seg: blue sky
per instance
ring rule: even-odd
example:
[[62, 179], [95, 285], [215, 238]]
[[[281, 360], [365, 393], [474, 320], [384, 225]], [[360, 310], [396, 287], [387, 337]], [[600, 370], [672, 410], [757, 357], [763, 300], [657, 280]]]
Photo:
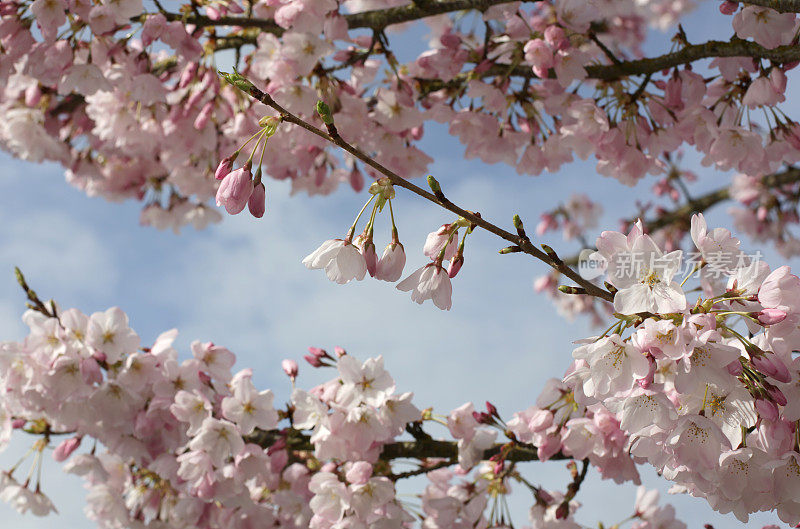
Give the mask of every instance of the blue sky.
[[[289, 386], [278, 365], [284, 357], [300, 358], [308, 346], [342, 346], [361, 359], [382, 353], [400, 391], [415, 391], [415, 404], [444, 413], [466, 401], [493, 401], [505, 417], [532, 404], [546, 379], [560, 376], [571, 360], [572, 341], [593, 333], [585, 321], [567, 322], [557, 315], [549, 302], [532, 291], [532, 279], [546, 271], [543, 265], [523, 255], [498, 255], [501, 241], [478, 231], [468, 241], [465, 266], [454, 282], [453, 310], [443, 313], [428, 303], [418, 306], [391, 285], [372, 280], [341, 286], [329, 282], [321, 271], [307, 271], [299, 262], [325, 239], [342, 236], [364, 199], [346, 188], [329, 197], [289, 196], [285, 183], [268, 182], [267, 214], [260, 221], [240, 214], [202, 232], [187, 230], [180, 236], [138, 226], [139, 205], [130, 202], [115, 204], [91, 198], [65, 184], [61, 168], [51, 165], [30, 165], [0, 154], [0, 335], [0, 339], [23, 338], [23, 297], [13, 279], [12, 266], [20, 266], [37, 292], [89, 313], [116, 305], [123, 307], [145, 343], [151, 343], [160, 332], [175, 327], [180, 330], [179, 349], [186, 356], [191, 339], [211, 340], [231, 348], [238, 356], [237, 368], [253, 367], [257, 385], [275, 390], [279, 403], [288, 399]], [[584, 192], [607, 205], [600, 229], [616, 229], [618, 218], [632, 212], [635, 197], [647, 196], [645, 185], [633, 191], [595, 173], [592, 163], [572, 163], [556, 176], [520, 177], [511, 169], [462, 160], [463, 148], [440, 127], [428, 125], [424, 149], [436, 159], [432, 169], [450, 199], [501, 225], [510, 226], [512, 214], [519, 213], [532, 230], [541, 212], [568, 198], [574, 192]], [[22, 517], [0, 503], [0, 520], [13, 529], [94, 528], [82, 513], [85, 494], [80, 481], [64, 475], [50, 459], [43, 486], [61, 513], [47, 518]], [[407, 272], [427, 262], [420, 252], [426, 234], [453, 216], [398, 189], [395, 212], [408, 257]], [[579, 498], [585, 505], [578, 519], [589, 525], [616, 522], [630, 514], [636, 487], [610, 485], [591, 474]], [[682, 517], [693, 528], [710, 521], [720, 527], [738, 524], [734, 518], [716, 516], [700, 499], [670, 497]], [[729, 20], [713, 14], [720, 23], [709, 30], [707, 22], [713, 2], [690, 17], [685, 26], [693, 41], [731, 34]], [[526, 475], [532, 481], [563, 489], [569, 478], [561, 463], [530, 464]], [[0, 467], [12, 466], [29, 442], [20, 436], [0, 458]], [[529, 495], [521, 489], [513, 503], [517, 526], [526, 524]], [[332, 375], [301, 366], [300, 384], [308, 388]], [[703, 169], [691, 166], [710, 177], [703, 187], [723, 186], [729, 177]], [[377, 223], [376, 243], [380, 249], [388, 238], [388, 219]], [[666, 491], [667, 485], [645, 470], [646, 483]], [[774, 515], [762, 515], [748, 528], [778, 521]], [[554, 233], [542, 241], [566, 248]], [[711, 223], [725, 221], [719, 210], [709, 216]]]

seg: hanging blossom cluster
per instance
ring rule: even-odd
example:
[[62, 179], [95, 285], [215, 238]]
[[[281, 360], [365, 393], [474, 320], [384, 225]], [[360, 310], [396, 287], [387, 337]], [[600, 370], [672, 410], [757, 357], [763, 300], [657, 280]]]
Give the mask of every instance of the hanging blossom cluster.
[[[337, 347], [335, 357], [318, 348], [310, 348], [306, 359], [313, 367], [335, 367], [336, 375], [329, 381], [307, 391], [294, 386], [299, 370], [294, 360], [284, 360], [281, 367], [292, 382], [291, 401], [282, 409], [276, 407], [274, 392], [256, 390], [251, 369], [233, 373], [234, 353], [213, 343], [192, 342], [190, 358], [181, 360], [172, 345], [178, 331], [163, 332], [151, 347], [141, 347], [139, 336], [130, 328], [127, 316], [118, 307], [86, 316], [77, 309], [61, 310], [53, 303], [44, 304], [38, 303], [22, 317], [30, 331], [24, 341], [0, 343], [0, 448], [4, 448], [13, 432], [24, 432], [35, 439], [28, 456], [0, 474], [0, 497], [20, 511], [42, 516], [56, 511], [41, 480], [46, 450], [56, 441], [52, 456], [68, 472], [85, 478], [88, 491], [86, 513], [102, 527], [177, 528], [246, 528], [258, 525], [298, 528], [370, 527], [375, 529], [410, 527], [415, 521], [428, 528], [479, 527], [511, 522], [505, 499], [515, 479], [531, 489], [535, 503], [530, 514], [532, 527], [578, 527], [572, 519], [579, 504], [574, 499], [584, 475], [571, 462], [572, 483], [564, 493], [533, 486], [514, 467], [515, 450], [536, 451], [523, 437], [536, 438], [541, 458], [587, 457], [586, 449], [573, 435], [556, 444], [524, 433], [533, 424], [518, 413], [506, 427], [495, 407], [487, 403], [487, 412], [476, 412], [470, 402], [439, 419], [430, 409], [421, 412], [412, 402], [412, 393], [399, 393], [380, 356], [361, 362]], [[612, 416], [579, 419], [573, 410], [569, 426], [580, 419], [607, 426], [609, 454], [587, 456], [598, 463], [630, 458], [620, 447], [621, 432]], [[655, 505], [657, 497], [640, 493], [633, 515], [643, 528], [673, 510]], [[429, 482], [414, 504], [397, 497], [395, 481], [425, 473]], [[423, 421], [440, 422], [457, 442], [435, 441], [421, 429]], [[420, 468], [398, 473], [396, 458], [418, 458]], [[570, 390], [554, 383], [539, 400], [557, 400]], [[413, 433], [416, 450], [396, 441], [404, 431]], [[508, 444], [495, 444], [499, 431], [509, 438]], [[450, 445], [457, 457], [439, 452]], [[556, 420], [567, 421], [569, 413], [558, 415]]]
[[[371, 196], [362, 208], [344, 238], [328, 240], [302, 261], [308, 269], [323, 269], [330, 280], [344, 285], [352, 280], [363, 280], [368, 272], [371, 277], [390, 282], [397, 281], [402, 275], [406, 260], [405, 250], [399, 239], [391, 202], [395, 195], [394, 185], [385, 176], [372, 184], [369, 190]], [[422, 252], [432, 262], [421, 267], [396, 285], [400, 291], [410, 291], [412, 300], [419, 304], [429, 299], [441, 310], [450, 310], [452, 303], [452, 279], [458, 274], [464, 262], [464, 251], [466, 238], [475, 227], [463, 217], [445, 225], [428, 235]], [[383, 251], [382, 256], [378, 259], [373, 238], [376, 217], [388, 202], [391, 221], [391, 241]], [[363, 232], [354, 238], [359, 220], [374, 199], [372, 210]], [[438, 189], [438, 183], [430, 176], [429, 181]], [[459, 228], [464, 228], [464, 233], [459, 242]], [[443, 263], [446, 259], [449, 263], [446, 269]]]
[[[234, 213], [248, 187], [243, 177], [218, 181], [213, 178], [217, 164], [258, 131], [256, 125], [265, 115], [264, 108], [218, 82], [215, 67], [217, 53], [235, 49], [236, 68], [293, 112], [314, 121], [314, 101], [325, 99], [343, 137], [406, 178], [424, 175], [431, 160], [418, 146], [427, 122], [442, 123], [465, 147], [465, 157], [509, 164], [523, 174], [553, 172], [574, 158], [596, 157], [598, 172], [632, 185], [647, 175], [666, 172], [666, 154], [688, 144], [704, 155], [704, 163], [758, 177], [798, 160], [798, 124], [780, 110], [786, 91], [786, 72], [800, 57], [791, 48], [798, 27], [795, 13], [727, 1], [720, 8], [738, 39], [716, 56], [713, 50], [698, 56], [712, 58], [709, 75], [692, 71], [693, 52], [680, 59], [680, 50], [695, 47], [681, 31], [676, 39], [679, 57], [672, 63], [637, 61], [650, 28], [670, 29], [693, 4], [687, 0], [657, 0], [436, 2], [426, 6], [390, 0], [263, 0], [251, 3], [203, 1], [174, 10], [136, 0], [91, 3], [62, 0], [10, 0], [0, 3], [0, 108], [6, 118], [0, 126], [0, 146], [24, 160], [53, 160], [65, 166], [68, 181], [95, 197], [143, 200], [142, 222], [162, 228], [203, 227], [222, 218], [207, 202], [213, 198]], [[365, 176], [378, 177], [370, 167], [360, 168], [352, 156], [336, 157], [323, 140], [295, 127], [283, 127], [262, 151], [263, 176], [291, 181], [293, 191], [325, 194], [347, 181], [356, 191], [365, 187]], [[390, 26], [421, 19], [430, 29], [425, 51], [406, 63], [399, 63], [385, 31]], [[264, 185], [254, 176], [253, 215], [263, 214]], [[766, 122], [750, 121], [750, 110], [766, 110]], [[455, 10], [466, 10], [471, 16], [455, 16]]]

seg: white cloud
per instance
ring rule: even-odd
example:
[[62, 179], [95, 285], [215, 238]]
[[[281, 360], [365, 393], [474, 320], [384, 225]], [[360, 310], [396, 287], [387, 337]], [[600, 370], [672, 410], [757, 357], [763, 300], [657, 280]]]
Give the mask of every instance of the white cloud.
[[19, 266], [30, 282], [43, 296], [71, 296], [88, 291], [101, 292], [111, 290], [117, 282], [117, 273], [114, 259], [107, 245], [101, 242], [95, 228], [75, 220], [58, 209], [30, 209], [24, 217], [0, 211], [0, 224], [4, 228], [0, 234], [0, 280], [6, 284], [14, 284], [13, 266]]

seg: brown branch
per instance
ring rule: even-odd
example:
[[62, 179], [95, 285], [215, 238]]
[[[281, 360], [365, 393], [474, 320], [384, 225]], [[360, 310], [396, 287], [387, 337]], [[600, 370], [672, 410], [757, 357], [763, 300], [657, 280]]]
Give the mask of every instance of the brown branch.
[[[591, 64], [585, 66], [588, 78], [603, 81], [614, 81], [627, 76], [651, 75], [666, 69], [688, 64], [702, 59], [722, 57], [749, 57], [769, 60], [777, 64], [781, 64], [800, 60], [800, 46], [789, 45], [768, 49], [755, 43], [734, 37], [730, 42], [720, 41], [711, 41], [700, 44], [688, 45], [678, 51], [655, 57], [629, 61], [623, 61], [612, 64]], [[479, 75], [483, 77], [511, 76], [534, 79], [538, 78], [529, 67], [494, 64]], [[457, 75], [451, 80], [446, 82], [435, 79], [417, 79], [423, 87], [423, 92], [427, 93], [444, 88], [459, 88], [475, 76], [471, 70]], [[554, 72], [549, 77], [555, 77]]]
[[[366, 11], [358, 13], [343, 15], [350, 29], [367, 28], [379, 31], [393, 25], [456, 11], [475, 10], [482, 12], [495, 5], [510, 3], [516, 0], [444, 0], [421, 3], [415, 3], [398, 7]], [[203, 15], [184, 15], [180, 13], [160, 12], [169, 21], [181, 21], [185, 23], [203, 27], [222, 26], [248, 28], [255, 28], [280, 36], [284, 30], [271, 19], [251, 18], [236, 16], [225, 16], [213, 19]], [[135, 22], [143, 22], [149, 14], [144, 14], [131, 19]]]
[[690, 63], [701, 59], [723, 57], [749, 57], [769, 60], [775, 63], [781, 64], [800, 60], [800, 46], [787, 45], [772, 49], [768, 49], [753, 42], [734, 37], [729, 41], [709, 41], [705, 43], [688, 45], [678, 51], [651, 58], [622, 62], [618, 64], [606, 65], [591, 65], [585, 67], [588, 77], [599, 80], [612, 81], [626, 76], [652, 74], [663, 70]]
[[584, 459], [582, 463], [582, 470], [578, 473], [576, 464], [573, 462], [569, 463], [573, 476], [573, 481], [569, 484], [563, 500], [559, 507], [559, 509], [565, 513], [569, 512], [569, 503], [577, 494], [586, 477], [588, 471], [589, 463], [589, 459]]
[[320, 137], [336, 145], [371, 167], [389, 179], [393, 185], [406, 189], [464, 218], [473, 224], [511, 243], [520, 247], [521, 251], [536, 258], [560, 272], [584, 288], [588, 295], [609, 301], [613, 301], [613, 294], [584, 279], [554, 254], [549, 254], [533, 245], [530, 240], [508, 231], [486, 220], [477, 214], [456, 205], [442, 196], [438, 197], [414, 184], [392, 171], [341, 138], [333, 125], [328, 127], [327, 133], [291, 113], [276, 102], [270, 95], [263, 92], [247, 81], [247, 88], [239, 87], [253, 98], [274, 109], [279, 113], [284, 121], [295, 124]]
[[[692, 213], [701, 213], [715, 205], [730, 198], [729, 186], [708, 193], [692, 200], [682, 206], [667, 212], [644, 224], [646, 231], [651, 232], [661, 229], [670, 225], [678, 225], [685, 229], [689, 228]], [[764, 176], [761, 183], [764, 187], [771, 188], [779, 187], [788, 184], [800, 182], [800, 167], [788, 167], [784, 171]]]
[[782, 13], [800, 13], [800, 0], [743, 0], [742, 3], [769, 8]]
[[[384, 445], [380, 458], [387, 461], [401, 458], [422, 459], [439, 458], [451, 460], [455, 463], [458, 457], [458, 447], [456, 441], [446, 441], [430, 439], [420, 439], [412, 441], [400, 441]], [[247, 442], [256, 444], [267, 449], [280, 439], [285, 439], [287, 447], [292, 450], [313, 452], [314, 448], [308, 435], [295, 429], [265, 431], [258, 429], [244, 439]], [[504, 451], [506, 455], [504, 459], [508, 461], [523, 462], [539, 460], [537, 450], [534, 446], [519, 443]], [[485, 450], [482, 456], [482, 460], [488, 460], [493, 456], [501, 452], [507, 445], [498, 443]], [[567, 460], [572, 458], [559, 452], [549, 459], [555, 460]]]

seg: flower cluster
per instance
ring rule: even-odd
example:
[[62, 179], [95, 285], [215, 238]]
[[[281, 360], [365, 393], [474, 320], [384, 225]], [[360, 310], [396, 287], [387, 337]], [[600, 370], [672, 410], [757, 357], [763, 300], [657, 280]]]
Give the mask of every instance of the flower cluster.
[[[371, 185], [369, 192], [372, 196], [360, 211], [344, 239], [329, 239], [301, 262], [309, 269], [324, 269], [328, 278], [336, 283], [344, 284], [354, 280], [363, 280], [367, 272], [376, 279], [393, 282], [401, 277], [406, 260], [405, 249], [399, 241], [391, 200], [395, 197], [394, 188], [388, 178], [382, 178]], [[455, 222], [443, 225], [437, 230], [428, 235], [422, 251], [432, 262], [421, 267], [396, 285], [400, 291], [410, 291], [412, 300], [420, 304], [429, 299], [440, 309], [449, 310], [452, 305], [452, 279], [458, 274], [464, 262], [464, 251], [466, 236], [473, 231], [471, 224], [461, 217]], [[373, 236], [376, 216], [388, 202], [390, 212], [392, 240], [385, 248], [381, 257], [377, 257]], [[357, 237], [353, 237], [360, 218], [374, 199], [372, 211], [363, 232]], [[466, 227], [464, 235], [459, 241], [459, 230]], [[443, 264], [445, 260], [450, 262], [446, 269]]]
[[[800, 298], [800, 280], [784, 266], [771, 271], [764, 261], [725, 260], [740, 264], [725, 271], [726, 281], [712, 281], [699, 273], [701, 296], [692, 304], [672, 272], [681, 252], [663, 253], [637, 224], [627, 236], [617, 232], [603, 232], [596, 245], [609, 262], [608, 281], [617, 288], [614, 299], [616, 321], [603, 335], [583, 341], [573, 353], [574, 362], [564, 381], [577, 404], [610, 416], [626, 439], [623, 449], [637, 461], [651, 464], [679, 490], [705, 498], [718, 512], [732, 512], [744, 522], [752, 512], [775, 510], [783, 521], [794, 524], [800, 523], [800, 507], [793, 492], [800, 484], [796, 391], [800, 376], [792, 351], [797, 350], [799, 312], [795, 300]], [[698, 267], [714, 267], [714, 260], [741, 253], [739, 241], [724, 229], [709, 230], [701, 214], [692, 219], [692, 239], [704, 258]], [[663, 269], [644, 266], [631, 278], [620, 280], [617, 256], [633, 249], [649, 253], [663, 262]]]
[[[405, 178], [424, 175], [432, 159], [419, 149], [426, 122], [444, 123], [465, 147], [465, 157], [509, 164], [525, 175], [552, 172], [575, 158], [596, 157], [598, 172], [632, 185], [648, 174], [666, 173], [670, 152], [689, 144], [705, 156], [705, 163], [756, 177], [799, 159], [797, 123], [776, 108], [785, 98], [788, 71], [796, 57], [772, 52], [792, 43], [798, 23], [795, 13], [726, 1], [721, 6], [737, 37], [756, 45], [742, 57], [726, 51], [712, 61], [708, 76], [692, 71], [690, 57], [658, 73], [631, 67], [617, 73], [614, 66], [638, 55], [651, 27], [672, 28], [693, 5], [689, 0], [618, 0], [602, 3], [562, 0], [528, 3], [500, 2], [462, 18], [419, 10], [430, 31], [424, 51], [402, 65], [384, 35], [368, 36], [358, 30], [408, 21], [389, 10], [400, 4], [393, 0], [311, 1], [307, 0], [256, 1], [247, 11], [238, 0], [201, 1], [190, 17], [132, 0], [87, 4], [55, 0], [11, 0], [0, 7], [0, 22], [4, 59], [0, 68], [0, 107], [5, 118], [0, 126], [0, 146], [24, 160], [53, 160], [65, 166], [68, 181], [93, 196], [143, 200], [142, 222], [162, 228], [203, 227], [222, 218], [206, 204], [213, 197], [230, 212], [240, 211], [249, 190], [247, 167], [219, 183], [213, 177], [216, 165], [252, 135], [265, 110], [218, 81], [214, 54], [235, 48], [238, 69], [289, 111], [320, 123], [313, 111], [319, 92], [329, 102], [340, 136]], [[326, 194], [348, 181], [355, 190], [363, 187], [363, 176], [350, 157], [335, 157], [323, 139], [293, 125], [280, 131], [262, 152], [263, 176], [292, 181], [292, 190]], [[261, 215], [263, 188], [254, 174], [251, 210]], [[767, 109], [765, 122], [755, 122], [744, 109]], [[472, 31], [478, 16], [492, 28], [486, 33]], [[394, 75], [380, 75], [383, 65]]]
[[[576, 361], [564, 381], [550, 380], [534, 405], [506, 422], [492, 403], [479, 413], [470, 402], [441, 417], [413, 405], [411, 393], [399, 393], [380, 356], [361, 362], [337, 346], [334, 356], [312, 347], [306, 359], [314, 367], [336, 369], [333, 379], [307, 391], [294, 386], [298, 363], [286, 359], [281, 366], [294, 387], [286, 409], [275, 409], [273, 391], [256, 389], [250, 369], [231, 372], [236, 356], [214, 343], [192, 342], [190, 358], [180, 360], [173, 346], [176, 330], [162, 333], [151, 347], [144, 347], [118, 307], [89, 315], [38, 302], [23, 316], [30, 332], [23, 342], [0, 342], [0, 449], [15, 430], [34, 436], [30, 477], [20, 482], [16, 466], [0, 473], [0, 497], [20, 511], [43, 516], [55, 510], [40, 481], [44, 450], [58, 438], [52, 457], [88, 483], [87, 514], [104, 527], [186, 527], [239, 529], [266, 520], [274, 527], [329, 529], [339, 527], [408, 528], [417, 509], [423, 527], [502, 526], [511, 522], [506, 499], [517, 482], [533, 491], [532, 527], [577, 527], [575, 497], [590, 465], [608, 479], [639, 482], [634, 462], [651, 462], [689, 493], [705, 496], [714, 508], [746, 518], [746, 512], [776, 508], [781, 518], [795, 523], [793, 490], [798, 458], [794, 422], [799, 416], [790, 401], [800, 372], [787, 362], [785, 349], [767, 352], [767, 345], [794, 334], [800, 314], [787, 305], [800, 281], [782, 269], [763, 280], [755, 301], [740, 301], [760, 305], [765, 335], [747, 346], [733, 344], [710, 313], [685, 314], [686, 323], [678, 328], [670, 318], [639, 320], [632, 338], [622, 338], [620, 332], [588, 342], [575, 351]], [[569, 463], [572, 482], [564, 492], [543, 490], [524, 479], [514, 462], [531, 458], [584, 460], [583, 471]], [[657, 495], [641, 489], [633, 513], [637, 528], [664, 527], [683, 529], [670, 506], [657, 506]], [[395, 481], [424, 473], [429, 481], [416, 508], [397, 497]], [[456, 442], [435, 441], [421, 428], [424, 422], [440, 422]], [[419, 458], [419, 468], [398, 473], [396, 458]], [[85, 450], [87, 437], [105, 448]], [[413, 441], [400, 441], [404, 432], [412, 433]], [[740, 302], [729, 294], [721, 304]]]

